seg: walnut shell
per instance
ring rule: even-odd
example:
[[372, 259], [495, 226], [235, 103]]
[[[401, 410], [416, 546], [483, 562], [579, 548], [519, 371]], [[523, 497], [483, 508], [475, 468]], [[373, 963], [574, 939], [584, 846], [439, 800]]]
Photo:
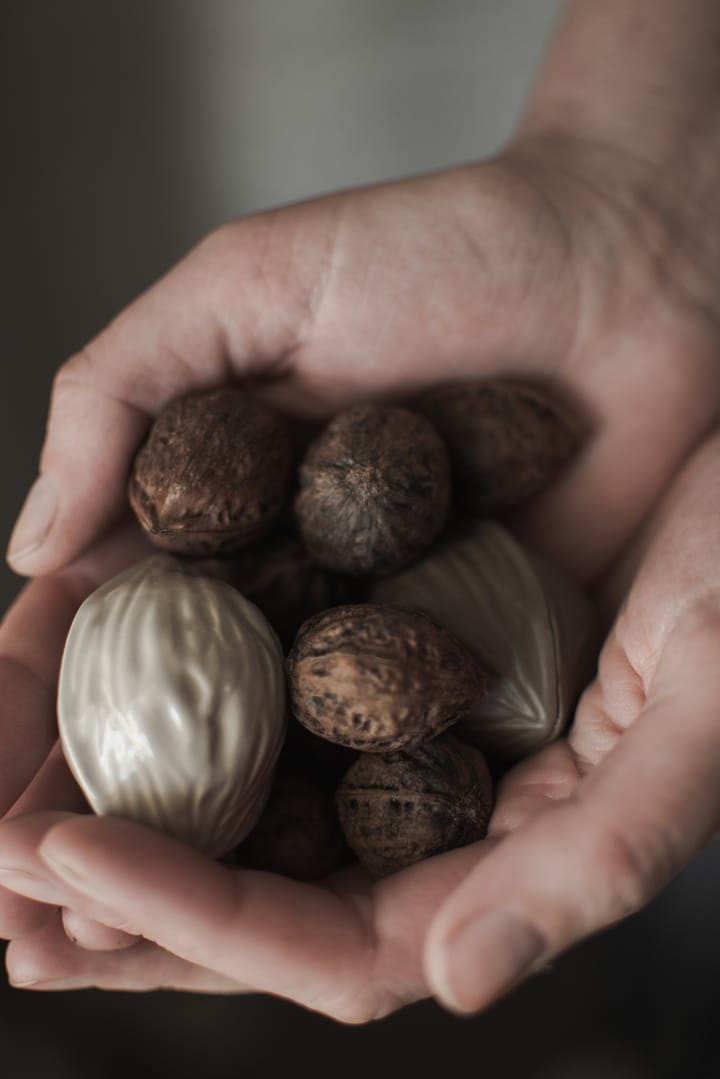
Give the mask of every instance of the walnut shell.
[[289, 648], [302, 623], [316, 613], [339, 604], [362, 599], [359, 579], [328, 570], [314, 562], [298, 537], [292, 534], [279, 534], [252, 545], [230, 558], [201, 562], [202, 572], [225, 581], [256, 605], [267, 617], [285, 648]]
[[279, 874], [297, 880], [319, 880], [339, 868], [343, 861], [344, 844], [332, 795], [318, 787], [300, 773], [281, 768], [276, 775], [268, 802], [247, 843], [250, 866], [254, 868]]
[[532, 498], [550, 483], [579, 447], [581, 440], [581, 424], [566, 406], [541, 387], [510, 380], [488, 379], [482, 381], [450, 385], [429, 391], [415, 402], [415, 407], [430, 420], [448, 445], [456, 500], [470, 512], [489, 515], [510, 509]]
[[250, 832], [265, 804], [286, 730], [286, 693], [281, 649], [264, 615], [226, 584], [201, 577], [180, 560], [158, 553], [106, 582], [81, 605], [71, 626], [62, 661], [58, 697], [60, 740], [70, 769], [95, 812], [127, 818], [160, 830], [217, 857], [233, 848]]
[[414, 750], [388, 753], [379, 756], [362, 754], [344, 777], [336, 793], [336, 803], [341, 826], [348, 844], [370, 875], [377, 879], [440, 853], [484, 839], [493, 806], [492, 781], [485, 759], [479, 751], [446, 734]]
[[188, 395], [169, 404], [156, 419], [143, 446], [136, 455], [128, 487], [129, 501], [144, 531], [158, 548], [182, 555], [209, 556], [234, 552], [264, 533], [284, 508], [294, 451], [288, 422], [244, 389], [229, 387], [218, 390]]
[[488, 683], [485, 666], [465, 645], [426, 614], [389, 605], [361, 604], [333, 608], [308, 620], [300, 630], [286, 662], [289, 679], [292, 710], [300, 723], [319, 736], [355, 749], [378, 752], [417, 745], [438, 735], [472, 708], [487, 693]]
[[449, 465], [446, 446], [426, 419], [405, 409], [379, 405], [360, 405], [338, 414], [310, 446], [300, 466], [300, 491], [295, 501], [296, 520], [306, 546], [315, 560], [331, 569], [358, 575], [385, 574], [408, 564], [430, 545], [445, 525], [450, 499]]

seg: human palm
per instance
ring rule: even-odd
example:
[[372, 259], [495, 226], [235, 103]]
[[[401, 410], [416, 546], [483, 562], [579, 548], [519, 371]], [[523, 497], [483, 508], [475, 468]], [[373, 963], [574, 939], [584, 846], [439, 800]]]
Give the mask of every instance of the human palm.
[[[719, 450], [710, 433], [720, 397], [712, 244], [691, 219], [678, 228], [675, 198], [643, 164], [606, 145], [527, 138], [490, 163], [384, 187], [350, 192], [231, 224], [212, 236], [59, 373], [42, 465], [58, 487], [58, 509], [46, 541], [15, 563], [23, 572], [46, 574], [28, 584], [2, 626], [3, 772], [0, 778], [0, 865], [13, 868], [0, 899], [0, 932], [12, 939], [7, 961], [14, 981], [143, 988], [166, 986], [220, 991], [259, 990], [277, 993], [347, 1021], [365, 1020], [432, 993], [458, 1008], [477, 1008], [575, 940], [640, 906], [713, 835], [719, 816], [712, 660], [720, 639], [713, 558], [718, 525], [705, 500]], [[410, 868], [373, 887], [359, 869], [345, 870], [317, 887], [224, 867], [164, 837], [125, 822], [72, 815], [83, 803], [55, 747], [54, 687], [65, 632], [82, 595], [144, 551], [144, 542], [123, 515], [129, 460], [153, 414], [173, 395], [234, 379], [258, 378], [268, 399], [292, 414], [321, 416], [357, 399], [405, 395], [430, 384], [497, 374], [521, 375], [553, 382], [588, 421], [587, 446], [550, 491], [512, 523], [521, 534], [593, 587], [608, 618], [628, 595], [604, 647], [597, 679], [583, 697], [569, 736], [511, 770], [500, 785], [488, 840]], [[670, 482], [674, 483], [652, 527], [641, 528]]]

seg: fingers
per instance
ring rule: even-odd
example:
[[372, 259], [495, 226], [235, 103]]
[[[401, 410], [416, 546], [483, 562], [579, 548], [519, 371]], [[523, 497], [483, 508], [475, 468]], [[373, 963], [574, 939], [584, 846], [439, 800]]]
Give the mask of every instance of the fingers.
[[171, 272], [121, 314], [97, 339], [60, 369], [54, 387], [39, 480], [32, 489], [11, 539], [7, 559], [17, 572], [29, 575], [45, 574], [74, 559], [126, 508], [125, 487], [131, 459], [152, 419], [168, 400], [194, 389], [221, 384], [235, 378], [275, 374], [308, 325], [310, 298], [316, 291], [326, 246], [322, 229], [306, 226], [301, 261], [292, 244], [295, 210], [287, 210], [278, 236], [275, 215], [267, 214], [224, 227], [204, 241]]
[[[23, 589], [0, 625], [0, 817], [5, 814], [26, 788], [46, 758], [57, 737], [56, 690], [62, 652], [70, 625], [80, 603], [102, 581], [149, 550], [137, 528], [128, 524], [62, 573], [34, 580]], [[36, 800], [32, 808], [41, 808]]]
[[[16, 819], [0, 826], [0, 865], [12, 870], [11, 887], [73, 911], [63, 916], [71, 929], [91, 919], [141, 934], [145, 939], [123, 951], [69, 949], [56, 936], [63, 931], [52, 914], [57, 933], [30, 936], [8, 954], [32, 966], [32, 980], [58, 987], [96, 985], [130, 989], [164, 986], [226, 990], [230, 986], [265, 991], [286, 997], [345, 1022], [366, 1022], [427, 996], [419, 945], [435, 912], [482, 855], [481, 847], [466, 848], [395, 875], [371, 890], [363, 872], [348, 869], [322, 887], [305, 886], [270, 874], [229, 871], [182, 845], [134, 825], [110, 819], [44, 814]], [[109, 935], [101, 939], [115, 947], [118, 941]], [[172, 965], [167, 967], [166, 953], [172, 953]], [[24, 966], [23, 980], [31, 980]]]
[[138, 943], [140, 937], [105, 925], [101, 922], [83, 915], [68, 908], [63, 908], [61, 912], [62, 925], [65, 933], [70, 941], [81, 948], [91, 951], [115, 951], [134, 946]]
[[73, 944], [61, 927], [57, 913], [40, 931], [25, 939], [12, 941], [7, 949], [6, 964], [11, 984], [17, 988], [30, 988], [36, 990], [63, 990], [93, 987], [110, 990], [137, 991], [151, 991], [161, 989], [183, 990], [188, 992], [237, 993], [245, 991], [245, 987], [215, 972], [190, 964], [146, 941], [139, 941], [134, 947], [124, 951], [86, 951]]
[[48, 754], [57, 736], [55, 698], [60, 656], [70, 623], [85, 590], [75, 579], [65, 578], [38, 580], [25, 587], [0, 625], [0, 805], [0, 817], [6, 812], [27, 786]]
[[[123, 969], [135, 971], [130, 954], [150, 940], [158, 945], [158, 955], [170, 952], [191, 966], [212, 971], [233, 983], [286, 997], [345, 1022], [366, 1022], [428, 995], [421, 964], [420, 943], [435, 912], [482, 854], [478, 847], [464, 849], [400, 873], [370, 891], [365, 874], [352, 869], [324, 887], [304, 885], [271, 874], [230, 871], [176, 842], [127, 822], [104, 818], [45, 815], [15, 819], [0, 826], [0, 864], [12, 870], [11, 887], [70, 909], [77, 915], [143, 935], [144, 943], [116, 954], [115, 985], [121, 987]], [[82, 962], [84, 984], [98, 984], [111, 975], [107, 952], [88, 952]], [[41, 977], [75, 976], [76, 965], [61, 970], [60, 957], [70, 954], [61, 949], [50, 973], [43, 968], [40, 955], [34, 961]], [[144, 975], [153, 986], [161, 976], [149, 963]]]
[[362, 924], [344, 904], [330, 892], [268, 874], [231, 872], [188, 848], [121, 821], [74, 820], [54, 828], [40, 846], [40, 854], [52, 871], [87, 897], [105, 903], [112, 897], [113, 906], [141, 929], [145, 937], [192, 964], [211, 969], [228, 978], [324, 1010], [343, 1011], [343, 997], [355, 998], [358, 984], [365, 985], [372, 949]]
[[429, 932], [425, 956], [428, 983], [441, 1001], [457, 1011], [470, 1012], [482, 1008], [532, 970], [583, 937], [640, 908], [712, 837], [720, 815], [720, 725], [717, 718], [720, 695], [720, 618], [707, 614], [683, 619], [668, 640], [642, 714], [598, 767], [587, 775], [572, 797], [546, 810], [509, 836], [459, 887], [439, 913]]
[[358, 919], [333, 893], [266, 874], [231, 872], [193, 850], [153, 832], [119, 820], [39, 815], [10, 821], [0, 827], [0, 864], [12, 869], [11, 887], [45, 901], [57, 903], [112, 927], [138, 932], [191, 964], [212, 969], [229, 980], [312, 1004], [329, 993], [340, 998], [343, 990], [354, 995], [358, 968], [372, 960], [372, 953]]

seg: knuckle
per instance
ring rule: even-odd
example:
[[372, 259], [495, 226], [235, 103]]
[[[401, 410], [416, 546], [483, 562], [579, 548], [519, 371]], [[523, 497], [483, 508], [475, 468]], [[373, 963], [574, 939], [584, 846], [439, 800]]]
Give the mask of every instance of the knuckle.
[[605, 885], [601, 890], [610, 920], [617, 920], [636, 912], [648, 902], [659, 885], [659, 866], [663, 861], [656, 850], [649, 844], [643, 845], [629, 832], [617, 827], [605, 828], [597, 840], [593, 854], [597, 871]]
[[88, 345], [63, 363], [56, 372], [53, 379], [51, 400], [53, 408], [60, 404], [67, 393], [79, 385], [91, 382], [96, 367], [95, 350], [93, 345]]
[[382, 1019], [411, 1003], [415, 998], [407, 997], [377, 986], [356, 988], [344, 995], [316, 1006], [318, 1010], [339, 1022], [351, 1026], [359, 1026], [366, 1025]]

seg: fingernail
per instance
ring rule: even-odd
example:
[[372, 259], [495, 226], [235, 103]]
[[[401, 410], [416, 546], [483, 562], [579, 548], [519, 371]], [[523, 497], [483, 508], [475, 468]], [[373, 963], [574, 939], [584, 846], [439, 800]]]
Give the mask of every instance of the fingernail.
[[62, 906], [67, 899], [54, 884], [42, 878], [36, 877], [22, 870], [7, 867], [0, 869], [0, 885], [25, 897], [58, 906]]
[[7, 554], [7, 560], [13, 566], [22, 561], [41, 546], [49, 533], [57, 508], [57, 488], [51, 476], [43, 475], [36, 480], [29, 492], [10, 539]]
[[540, 932], [521, 916], [507, 909], [499, 908], [485, 913], [465, 923], [452, 933], [431, 963], [431, 972], [438, 999], [450, 1009], [461, 1014], [474, 1013], [490, 1003], [525, 975], [530, 973], [546, 949], [546, 943]]
[[58, 990], [80, 989], [89, 987], [88, 979], [80, 977], [69, 977], [65, 978], [45, 979], [40, 978], [23, 981], [10, 980], [11, 987], [17, 989]]

